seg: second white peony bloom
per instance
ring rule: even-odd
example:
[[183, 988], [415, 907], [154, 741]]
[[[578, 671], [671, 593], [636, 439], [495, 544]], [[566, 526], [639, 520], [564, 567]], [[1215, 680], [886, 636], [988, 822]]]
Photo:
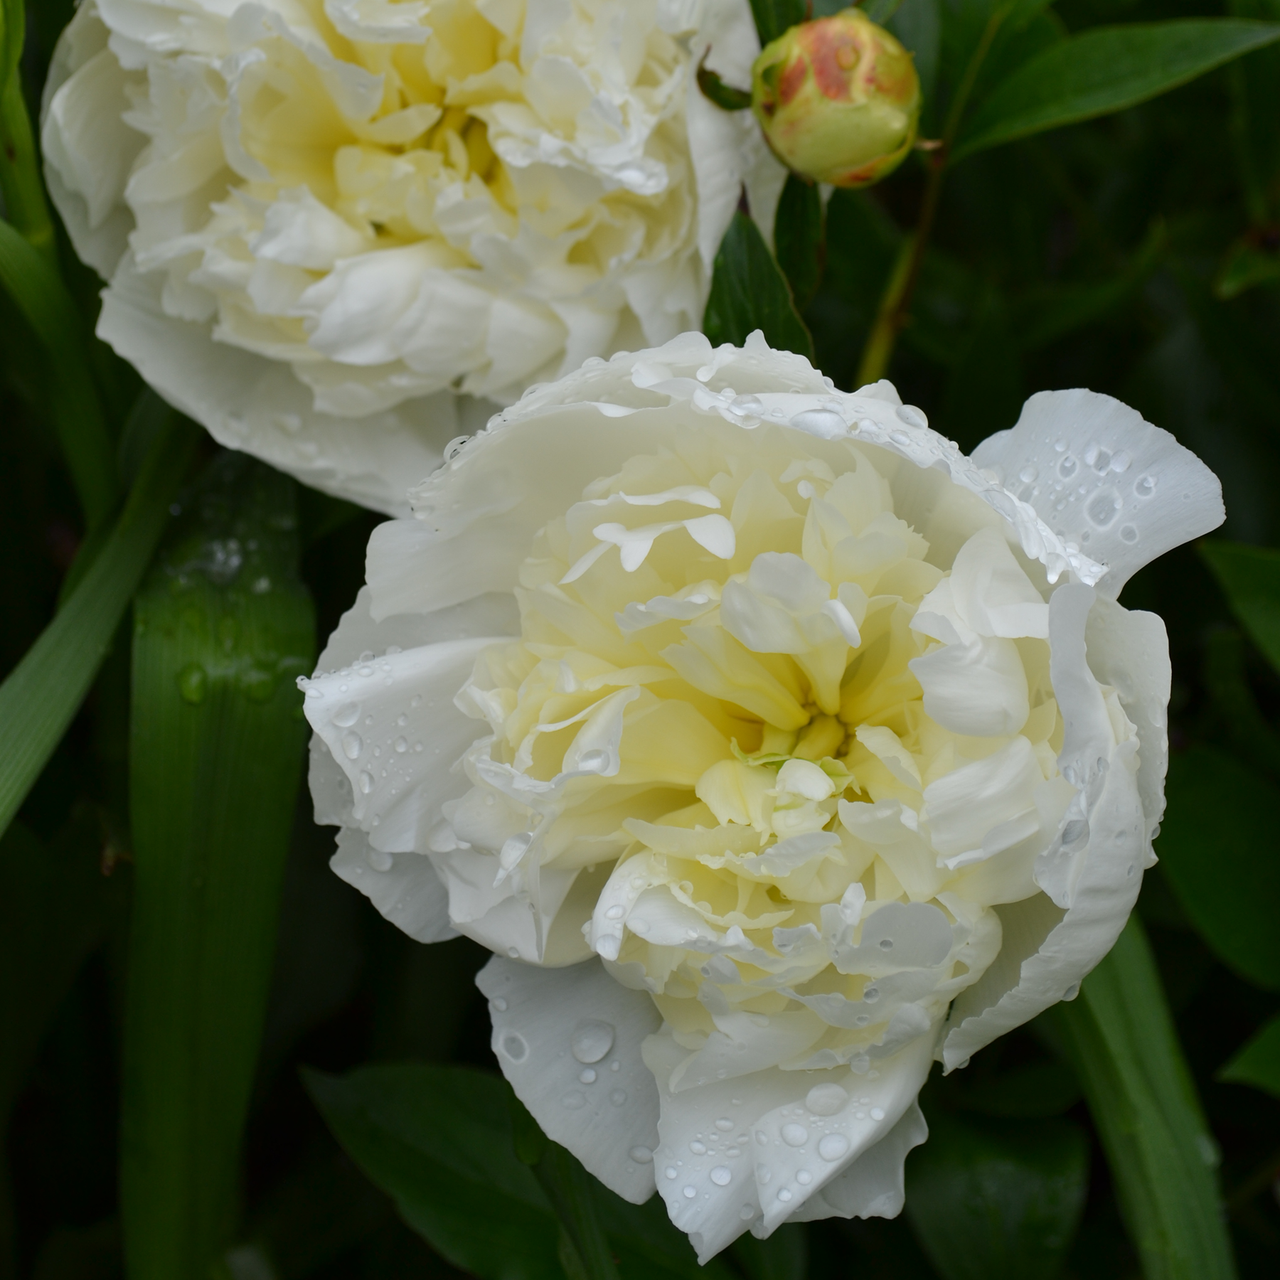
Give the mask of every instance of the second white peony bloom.
[[765, 1237], [786, 1220], [899, 1212], [905, 1154], [927, 1136], [916, 1098], [935, 1058], [948, 1068], [1076, 990], [1116, 939], [1134, 903], [1163, 806], [1169, 661], [1161, 619], [1115, 603], [1135, 569], [1223, 520], [1218, 480], [1172, 437], [1115, 400], [1083, 390], [1036, 394], [1017, 423], [965, 457], [884, 383], [842, 395], [800, 357], [772, 350], [756, 335], [739, 350], [687, 333], [662, 347], [599, 362], [525, 395], [414, 491], [414, 517], [381, 525], [369, 545], [368, 584], [305, 685], [317, 820], [341, 825], [334, 869], [422, 942], [465, 933], [496, 952], [478, 979], [491, 1004], [494, 1053], [515, 1090], [545, 1130], [621, 1196], [639, 1203], [657, 1189], [704, 1261], [746, 1230]]
[[742, 83], [759, 48], [748, 0], [85, 0], [57, 47], [46, 91], [42, 137], [49, 188], [79, 255], [109, 281], [97, 331], [169, 401], [206, 426], [221, 443], [250, 451], [316, 486], [386, 511], [405, 512], [405, 488], [438, 464], [446, 441], [478, 426], [532, 383], [577, 368], [585, 358], [664, 341], [701, 322], [714, 256], [745, 181], [766, 232], [784, 176], [747, 112], [724, 114], [701, 97], [690, 71], [710, 45], [711, 66]]

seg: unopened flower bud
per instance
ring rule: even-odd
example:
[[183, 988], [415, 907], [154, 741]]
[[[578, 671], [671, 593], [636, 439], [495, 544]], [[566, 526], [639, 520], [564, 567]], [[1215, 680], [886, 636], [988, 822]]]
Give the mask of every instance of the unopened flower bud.
[[850, 8], [836, 15], [795, 26], [764, 48], [753, 66], [752, 108], [774, 153], [792, 170], [805, 177], [843, 187], [865, 186], [885, 177], [904, 159], [914, 140], [921, 99], [919, 81], [911, 55], [889, 32], [871, 22], [860, 10]]

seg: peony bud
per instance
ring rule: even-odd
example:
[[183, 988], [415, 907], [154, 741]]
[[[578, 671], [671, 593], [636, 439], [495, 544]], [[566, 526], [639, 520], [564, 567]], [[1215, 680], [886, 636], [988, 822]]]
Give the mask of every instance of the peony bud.
[[888, 32], [871, 22], [860, 10], [850, 8], [836, 15], [795, 26], [765, 47], [753, 66], [752, 107], [773, 152], [794, 171], [807, 178], [844, 187], [866, 186], [886, 176], [901, 163], [914, 141], [921, 100], [919, 82], [911, 54]]

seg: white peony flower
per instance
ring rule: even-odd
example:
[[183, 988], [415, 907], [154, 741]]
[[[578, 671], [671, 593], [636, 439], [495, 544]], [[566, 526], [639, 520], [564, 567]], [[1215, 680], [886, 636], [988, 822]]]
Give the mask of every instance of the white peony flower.
[[745, 183], [766, 233], [786, 171], [770, 156], [748, 112], [724, 114], [701, 97], [690, 71], [710, 44], [712, 66], [743, 83], [759, 47], [747, 0], [85, 0], [58, 45], [46, 90], [42, 140], [49, 188], [79, 255], [108, 280], [98, 332], [162, 394], [228, 446], [245, 449], [319, 487], [386, 511], [405, 512], [405, 488], [439, 463], [445, 441], [477, 427], [536, 380], [559, 376], [591, 356], [664, 341], [700, 323], [715, 253]]
[[1032, 396], [1017, 423], [965, 458], [884, 382], [844, 395], [800, 357], [772, 350], [755, 334], [740, 351], [688, 333], [659, 348], [602, 361], [526, 394], [413, 492], [414, 517], [381, 525], [370, 542], [367, 585], [305, 685], [317, 820], [342, 826], [333, 868], [418, 940], [466, 933], [497, 953], [478, 978], [492, 1009], [494, 1049], [506, 1077], [545, 1130], [621, 1196], [640, 1202], [656, 1188], [705, 1261], [747, 1228], [764, 1237], [786, 1220], [897, 1214], [903, 1202], [903, 1157], [927, 1135], [915, 1098], [935, 1058], [954, 1069], [993, 1039], [1075, 992], [1117, 937], [1134, 903], [1163, 806], [1169, 661], [1162, 620], [1120, 608], [1115, 597], [1136, 568], [1223, 520], [1218, 480], [1172, 437], [1115, 400], [1080, 389]]

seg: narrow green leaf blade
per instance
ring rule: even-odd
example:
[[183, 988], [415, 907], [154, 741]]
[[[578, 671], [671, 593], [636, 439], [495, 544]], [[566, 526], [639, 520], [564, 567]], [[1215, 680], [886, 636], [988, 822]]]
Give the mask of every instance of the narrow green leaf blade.
[[89, 689], [127, 605], [137, 587], [168, 518], [169, 507], [190, 461], [196, 440], [194, 429], [175, 418], [153, 445], [118, 522], [89, 569], [57, 615], [0, 688], [0, 833], [6, 828], [57, 745]]
[[1280, 809], [1280, 789], [1229, 753], [1208, 745], [1198, 745], [1171, 757], [1167, 787], [1168, 804], [1157, 849], [1168, 880], [1187, 914], [1212, 950], [1235, 971], [1260, 986], [1280, 990], [1280, 930], [1276, 923], [1276, 904], [1280, 902], [1280, 861], [1275, 858], [1275, 815]]
[[740, 211], [734, 215], [716, 256], [712, 285], [703, 320], [703, 331], [713, 344], [730, 343], [741, 346], [751, 332], [760, 329], [772, 348], [791, 350], [813, 359], [812, 338], [796, 311], [789, 286], [753, 221]]
[[907, 1214], [922, 1247], [944, 1280], [1019, 1280], [1031, 1276], [1048, 1280], [1059, 1273], [1083, 1210], [1088, 1180], [1088, 1140], [1079, 1126], [1065, 1119], [978, 1122], [945, 1113], [930, 1116], [930, 1140], [910, 1159], [907, 1178]]
[[1219, 582], [1233, 611], [1253, 641], [1276, 669], [1280, 672], [1280, 551], [1214, 539], [1198, 543], [1200, 552]]
[[221, 454], [183, 499], [183, 510], [135, 605], [130, 738], [130, 793], [134, 870], [124, 1042], [121, 1135], [122, 1221], [130, 1280], [202, 1276], [233, 1239], [241, 1132], [248, 1108], [273, 962], [279, 896], [307, 738], [295, 677], [313, 668], [314, 620], [310, 597], [297, 575], [299, 551], [292, 480], [241, 454]]
[[762, 47], [778, 37], [791, 27], [805, 21], [807, 16], [807, 0], [750, 0], [751, 7], [760, 41]]
[[781, 1225], [768, 1239], [759, 1240], [748, 1234], [739, 1237], [732, 1246], [733, 1256], [750, 1280], [805, 1280], [808, 1270], [808, 1240], [805, 1225], [797, 1223]]
[[1057, 43], [1029, 61], [997, 86], [963, 126], [953, 153], [953, 160], [1026, 136], [1127, 108], [1159, 95], [1237, 57], [1280, 39], [1280, 24], [1225, 18], [1221, 19], [1188, 19], [1093, 28]]
[[563, 1280], [558, 1257], [558, 1224], [534, 1173], [515, 1156], [505, 1082], [498, 1077], [465, 1068], [420, 1064], [397, 1064], [359, 1069], [344, 1078], [305, 1072], [306, 1087], [339, 1141], [369, 1178], [392, 1196], [402, 1217], [453, 1264], [486, 1280]]
[[1146, 1280], [1233, 1280], [1236, 1274], [1215, 1176], [1216, 1150], [1199, 1106], [1146, 937], [1134, 916], [1110, 953], [1085, 981], [1077, 1001], [1059, 1004], [1041, 1016], [1049, 1034], [1058, 1040], [1077, 1072], [1108, 1159], [1126, 1226], [1139, 1254]]
[[55, 268], [10, 223], [0, 220], [0, 281], [33, 330], [50, 360], [49, 404], [58, 438], [89, 527], [99, 526], [114, 510], [118, 495], [116, 460], [97, 392], [90, 377], [86, 356], [78, 337], [82, 321]]
[[801, 310], [808, 306], [820, 283], [825, 257], [824, 232], [824, 209], [818, 186], [807, 182], [790, 173], [783, 188], [775, 217], [774, 237], [777, 262], [789, 284], [796, 307]]
[[1251, 1085], [1280, 1099], [1280, 1015], [1266, 1023], [1218, 1073], [1219, 1080]]

